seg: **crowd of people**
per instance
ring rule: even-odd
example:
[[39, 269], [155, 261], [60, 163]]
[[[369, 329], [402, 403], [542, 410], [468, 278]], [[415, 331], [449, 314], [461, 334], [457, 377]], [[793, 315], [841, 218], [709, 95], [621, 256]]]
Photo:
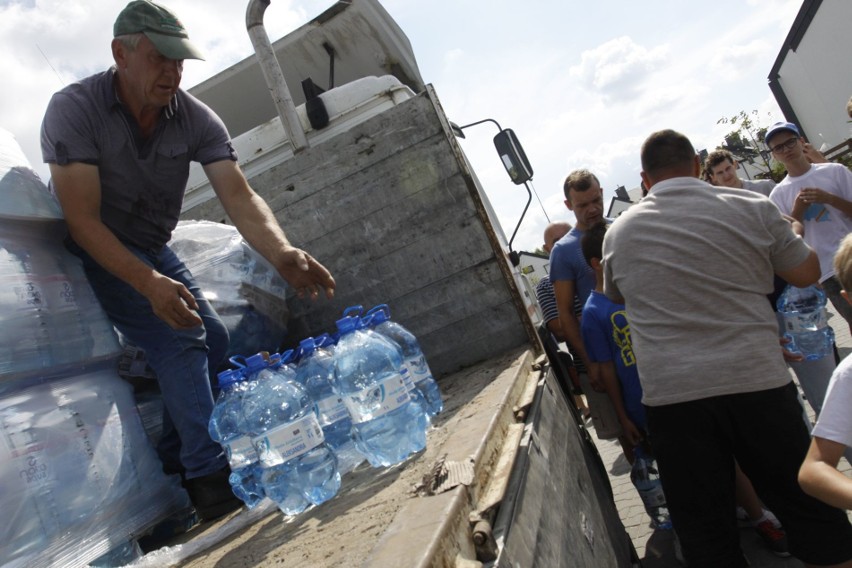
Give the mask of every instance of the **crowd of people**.
[[[846, 292], [852, 283], [852, 201], [852, 173], [843, 165], [830, 162], [806, 143], [795, 123], [779, 122], [768, 128], [763, 140], [771, 155], [788, 170], [783, 181], [740, 179], [736, 159], [726, 149], [710, 152], [703, 164], [686, 136], [670, 129], [651, 134], [641, 148], [643, 198], [615, 220], [605, 219], [599, 179], [589, 170], [575, 170], [564, 180], [565, 205], [575, 215], [576, 225], [551, 246], [549, 279], [554, 291], [561, 335], [574, 357], [585, 365], [590, 381], [580, 384], [585, 393], [595, 390], [607, 392], [626, 458], [632, 461], [632, 448], [643, 443], [657, 460], [672, 524], [689, 567], [747, 566], [739, 541], [738, 517], [749, 520], [774, 553], [795, 556], [810, 566], [852, 566], [852, 529], [844, 509], [852, 505], [852, 480], [836, 469], [841, 455], [852, 459], [852, 414], [847, 411], [852, 400], [852, 357], [838, 364], [838, 351], [813, 361], [785, 348], [782, 322], [774, 303], [786, 286], [819, 286], [845, 321], [852, 325], [852, 308]], [[811, 425], [787, 366], [793, 370], [818, 419], [811, 438]], [[584, 306], [578, 318], [575, 301]]]

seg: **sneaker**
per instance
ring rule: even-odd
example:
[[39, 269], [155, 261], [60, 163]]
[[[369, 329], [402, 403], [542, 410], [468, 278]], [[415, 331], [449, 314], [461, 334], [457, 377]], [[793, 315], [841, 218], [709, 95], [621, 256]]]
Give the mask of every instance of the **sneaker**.
[[790, 555], [788, 548], [786, 533], [780, 526], [776, 526], [771, 519], [766, 519], [754, 525], [755, 530], [769, 550], [779, 557], [789, 557]]
[[207, 521], [216, 519], [240, 508], [244, 504], [234, 494], [228, 480], [230, 474], [230, 470], [227, 466], [220, 470], [202, 477], [184, 480], [184, 487], [188, 493], [200, 520]]

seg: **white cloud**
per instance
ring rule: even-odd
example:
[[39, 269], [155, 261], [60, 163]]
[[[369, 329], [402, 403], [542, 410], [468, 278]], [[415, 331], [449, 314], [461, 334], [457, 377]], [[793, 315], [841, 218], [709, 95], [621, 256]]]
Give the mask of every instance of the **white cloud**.
[[668, 59], [669, 46], [663, 45], [650, 49], [635, 43], [629, 36], [621, 36], [582, 53], [580, 63], [570, 68], [569, 74], [578, 79], [583, 86], [590, 90], [598, 92], [607, 100], [628, 100], [638, 95], [649, 73], [661, 67]]
[[764, 72], [760, 66], [767, 58], [777, 53], [777, 48], [773, 48], [767, 41], [756, 39], [745, 44], [725, 46], [715, 52], [709, 63], [709, 69], [715, 79], [719, 81], [736, 81], [747, 75]]

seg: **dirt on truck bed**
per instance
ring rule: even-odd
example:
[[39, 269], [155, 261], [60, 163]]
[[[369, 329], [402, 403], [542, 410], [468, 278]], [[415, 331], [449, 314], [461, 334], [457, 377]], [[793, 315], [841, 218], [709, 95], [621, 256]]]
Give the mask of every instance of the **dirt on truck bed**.
[[[398, 466], [382, 469], [372, 469], [366, 461], [343, 478], [337, 497], [288, 520], [276, 509], [230, 536], [183, 562], [154, 562], [160, 566], [167, 564], [198, 568], [309, 566], [388, 566], [394, 554], [405, 560], [393, 565], [441, 565], [438, 540], [459, 541], [439, 534], [446, 529], [446, 504], [458, 494], [451, 491], [432, 497], [419, 497], [417, 489], [441, 461], [448, 463], [468, 462], [474, 470], [490, 470], [495, 459], [493, 445], [505, 438], [506, 420], [500, 416], [511, 416], [512, 408], [530, 381], [536, 382], [537, 375], [530, 372], [531, 353], [523, 348], [445, 377], [439, 381], [444, 401], [444, 412], [433, 419], [427, 438], [427, 448]], [[249, 513], [242, 510], [214, 523], [203, 524], [169, 543], [170, 547], [183, 544], [183, 548], [192, 548], [193, 544], [214, 538], [228, 524]], [[168, 551], [179, 548], [156, 550], [145, 558], [152, 560]], [[448, 551], [449, 557], [455, 557], [455, 551]], [[472, 476], [482, 478], [481, 471]], [[411, 530], [412, 520], [418, 528]]]

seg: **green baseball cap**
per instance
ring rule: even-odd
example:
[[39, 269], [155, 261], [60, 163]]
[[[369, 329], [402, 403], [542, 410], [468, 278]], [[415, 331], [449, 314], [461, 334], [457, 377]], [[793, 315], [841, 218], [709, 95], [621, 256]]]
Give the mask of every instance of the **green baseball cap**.
[[167, 8], [146, 0], [132, 0], [119, 14], [114, 25], [114, 37], [130, 34], [144, 33], [162, 55], [174, 60], [195, 59], [203, 60], [200, 50], [189, 41], [187, 32], [183, 25], [174, 13]]

